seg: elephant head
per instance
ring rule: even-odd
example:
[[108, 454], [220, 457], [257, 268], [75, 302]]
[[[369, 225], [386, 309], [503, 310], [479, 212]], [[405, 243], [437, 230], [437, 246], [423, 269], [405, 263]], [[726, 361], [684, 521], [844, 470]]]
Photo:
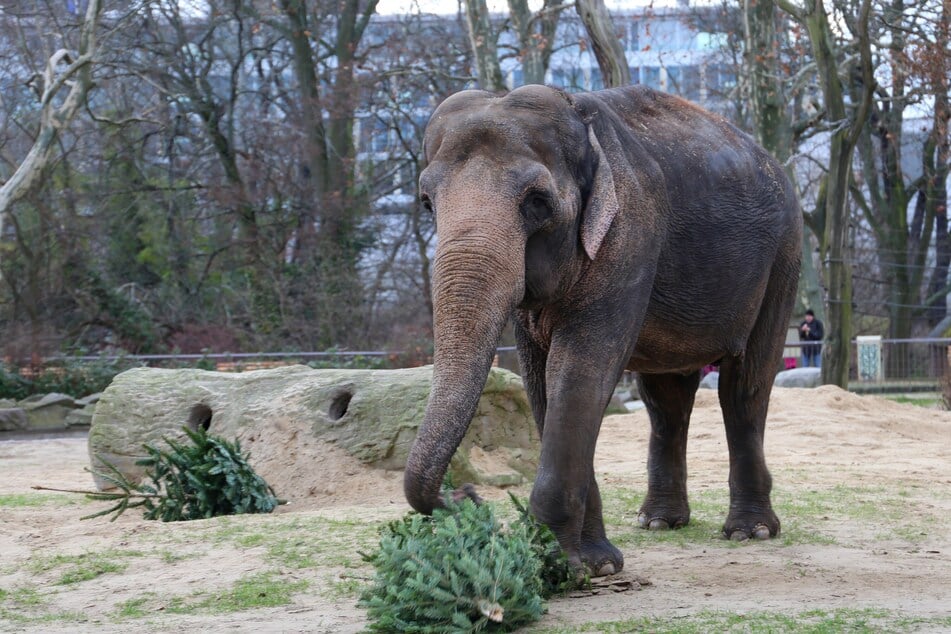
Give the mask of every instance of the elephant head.
[[611, 168], [594, 127], [564, 92], [541, 86], [527, 86], [501, 96], [481, 91], [465, 91], [451, 96], [434, 111], [423, 140], [427, 166], [418, 180], [422, 204], [434, 214], [438, 239], [433, 268], [433, 291], [435, 347], [433, 384], [424, 419], [408, 460], [404, 484], [406, 497], [415, 510], [426, 513], [443, 504], [439, 490], [449, 462], [465, 434], [476, 409], [501, 332], [515, 308], [532, 310], [556, 301], [568, 291], [596, 256], [619, 209]]

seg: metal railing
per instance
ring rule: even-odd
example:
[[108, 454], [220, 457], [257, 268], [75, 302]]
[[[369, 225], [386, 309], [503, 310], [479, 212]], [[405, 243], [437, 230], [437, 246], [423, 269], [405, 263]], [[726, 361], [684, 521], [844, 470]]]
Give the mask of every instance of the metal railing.
[[859, 372], [859, 346], [853, 342], [850, 369], [850, 379], [856, 382], [857, 387], [878, 385], [884, 388], [891, 386], [902, 387], [910, 391], [926, 390], [939, 392], [949, 370], [949, 350], [951, 350], [951, 338], [912, 338], [908, 339], [881, 339], [881, 372], [875, 377]]
[[[355, 359], [362, 358], [373, 361], [380, 367], [398, 368], [432, 363], [431, 356], [424, 351], [362, 350], [342, 350], [340, 351], [180, 354], [56, 356], [44, 358], [37, 368], [19, 366], [19, 371], [25, 375], [67, 363], [116, 363], [162, 367], [191, 366], [197, 365], [220, 370], [244, 370], [298, 363], [319, 362], [347, 364]], [[918, 389], [938, 389], [949, 369], [949, 355], [951, 351], [951, 338], [881, 339], [881, 374], [873, 380], [859, 374], [858, 346], [853, 340], [850, 367], [850, 380], [860, 386], [877, 384], [903, 385]], [[515, 346], [502, 346], [497, 348], [495, 365], [520, 373], [517, 352]], [[784, 368], [803, 367], [800, 342], [786, 342], [784, 354]]]

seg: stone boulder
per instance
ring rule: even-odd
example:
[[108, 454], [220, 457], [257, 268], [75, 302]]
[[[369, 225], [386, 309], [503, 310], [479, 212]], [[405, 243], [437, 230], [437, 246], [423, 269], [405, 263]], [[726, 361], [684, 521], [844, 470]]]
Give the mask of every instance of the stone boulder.
[[[260, 475], [270, 482], [268, 469], [276, 469], [295, 459], [303, 460], [300, 479], [312, 478], [312, 460], [321, 461], [328, 444], [341, 448], [366, 465], [387, 469], [402, 469], [423, 417], [432, 381], [432, 366], [399, 370], [371, 370], [311, 369], [303, 365], [236, 373], [138, 368], [119, 374], [100, 397], [93, 416], [88, 447], [94, 470], [101, 469], [101, 459], [109, 462], [132, 480], [142, 477], [144, 469], [134, 463], [144, 456], [143, 444], [161, 445], [163, 438], [184, 439], [183, 427], [203, 427], [220, 438], [240, 440]], [[532, 480], [537, 463], [539, 444], [527, 397], [517, 374], [493, 367], [469, 430], [449, 467], [455, 483], [469, 482], [502, 486]], [[97, 486], [103, 488], [109, 484], [97, 477]]]
[[101, 397], [101, 393], [94, 393], [81, 398], [76, 400], [77, 405], [83, 408], [94, 407]]
[[73, 428], [90, 427], [91, 425], [95, 409], [95, 405], [90, 405], [83, 408], [74, 410], [67, 415], [64, 422], [67, 428]]
[[821, 383], [821, 372], [820, 368], [810, 367], [805, 368], [798, 368], [782, 371], [777, 374], [774, 383], [776, 387], [810, 388], [818, 387]]
[[0, 432], [7, 431], [19, 431], [27, 429], [28, 425], [27, 413], [22, 408], [12, 407], [4, 407], [0, 409]]
[[700, 388], [707, 389], [718, 390], [719, 372], [717, 371], [712, 371], [705, 375], [701, 380], [699, 386]]
[[34, 395], [20, 402], [19, 407], [25, 410], [28, 421], [28, 428], [32, 431], [39, 431], [62, 430], [68, 426], [66, 420], [70, 413], [81, 407], [70, 395], [56, 393]]

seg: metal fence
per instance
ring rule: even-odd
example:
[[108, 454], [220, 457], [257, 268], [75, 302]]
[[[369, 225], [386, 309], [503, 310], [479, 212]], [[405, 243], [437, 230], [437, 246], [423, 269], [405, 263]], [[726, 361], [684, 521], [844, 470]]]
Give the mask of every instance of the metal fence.
[[[948, 359], [951, 348], [951, 338], [880, 339], [881, 351], [880, 358], [875, 358], [871, 365], [866, 362], [868, 357], [874, 354], [863, 349], [867, 344], [860, 339], [852, 345], [852, 362], [850, 366], [850, 379], [854, 381], [857, 387], [865, 386], [871, 388], [877, 385], [886, 388], [891, 386], [902, 387], [909, 391], [926, 390], [940, 391], [949, 369]], [[868, 371], [877, 362], [880, 366], [879, 372], [873, 373]]]
[[[238, 371], [274, 367], [296, 363], [309, 363], [313, 365], [399, 368], [432, 363], [431, 353], [425, 350], [397, 351], [360, 350], [355, 351], [230, 353], [210, 354], [196, 354], [71, 356], [46, 358], [36, 366], [20, 366], [17, 370], [25, 376], [69, 363], [117, 363], [130, 366], [141, 365], [160, 367], [199, 367], [228, 371]], [[850, 380], [857, 389], [894, 386], [917, 390], [939, 390], [949, 370], [950, 338], [880, 339], [877, 360], [881, 370], [873, 375], [863, 370], [862, 339], [853, 342], [850, 366]], [[504, 346], [497, 349], [495, 365], [520, 373], [517, 351], [514, 346]], [[803, 367], [800, 342], [787, 341], [784, 353], [784, 368]]]

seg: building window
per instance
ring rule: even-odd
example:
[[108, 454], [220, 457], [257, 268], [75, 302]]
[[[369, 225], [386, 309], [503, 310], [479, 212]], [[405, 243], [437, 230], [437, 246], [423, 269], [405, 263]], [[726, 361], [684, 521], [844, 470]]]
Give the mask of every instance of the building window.
[[661, 68], [657, 66], [646, 66], [641, 68], [641, 83], [647, 86], [658, 90], [662, 89], [661, 82]]
[[640, 50], [639, 45], [639, 21], [631, 21], [627, 23], [626, 38], [626, 50], [632, 52], [636, 52]]
[[691, 101], [699, 101], [701, 82], [700, 70], [698, 66], [684, 66], [680, 67], [667, 67], [667, 73], [668, 77], [667, 90], [672, 93], [677, 94]]

